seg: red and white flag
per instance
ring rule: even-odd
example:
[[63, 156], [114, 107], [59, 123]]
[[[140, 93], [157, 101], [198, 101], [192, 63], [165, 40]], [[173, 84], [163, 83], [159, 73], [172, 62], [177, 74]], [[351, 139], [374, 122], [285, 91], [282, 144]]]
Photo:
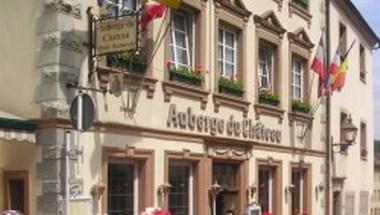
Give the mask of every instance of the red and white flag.
[[324, 56], [324, 42], [323, 33], [322, 33], [317, 49], [315, 57], [314, 57], [311, 69], [319, 75], [319, 79], [321, 80], [325, 80], [326, 76], [324, 65], [325, 65]]
[[318, 76], [319, 77], [318, 86], [318, 97], [321, 97], [325, 89], [327, 76], [325, 69], [325, 58], [324, 51], [325, 47], [324, 38], [324, 31], [322, 31], [322, 32], [319, 43], [317, 49], [311, 68]]
[[140, 25], [144, 30], [148, 24], [155, 19], [160, 18], [163, 16], [167, 8], [166, 6], [158, 2], [154, 1], [149, 1], [144, 5], [143, 12], [142, 16], [139, 22]]

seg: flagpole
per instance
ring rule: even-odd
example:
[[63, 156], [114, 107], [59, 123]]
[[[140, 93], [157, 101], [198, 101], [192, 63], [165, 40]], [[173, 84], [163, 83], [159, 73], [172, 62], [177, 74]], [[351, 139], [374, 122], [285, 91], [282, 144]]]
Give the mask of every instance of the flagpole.
[[[330, 190], [331, 184], [331, 140], [330, 135], [331, 137], [330, 124], [330, 118], [331, 112], [330, 114], [331, 108], [330, 109], [331, 102], [331, 98], [329, 90], [328, 89], [328, 93], [326, 95], [326, 120], [325, 118], [326, 124], [326, 134], [325, 138], [326, 150], [326, 166], [325, 173], [326, 171], [325, 178], [326, 187], [325, 192], [325, 203], [326, 201], [325, 213], [326, 215], [330, 215], [331, 202], [330, 200], [331, 194], [330, 196], [331, 188]], [[325, 53], [326, 51], [325, 71], [328, 72], [330, 60], [330, 0], [325, 0], [325, 12], [326, 38], [326, 48]]]

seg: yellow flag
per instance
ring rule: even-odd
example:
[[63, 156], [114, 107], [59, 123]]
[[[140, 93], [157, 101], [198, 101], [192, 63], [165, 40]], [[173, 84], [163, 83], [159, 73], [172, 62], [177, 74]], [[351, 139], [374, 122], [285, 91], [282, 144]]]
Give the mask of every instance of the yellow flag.
[[172, 8], [176, 8], [175, 9], [179, 8], [182, 2], [182, 0], [158, 0], [160, 3]]

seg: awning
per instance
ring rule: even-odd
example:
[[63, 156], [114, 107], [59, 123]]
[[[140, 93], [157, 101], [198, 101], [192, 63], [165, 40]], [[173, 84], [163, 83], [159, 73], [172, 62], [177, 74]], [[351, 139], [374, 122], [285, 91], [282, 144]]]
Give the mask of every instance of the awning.
[[36, 123], [30, 120], [26, 120], [8, 113], [2, 112], [0, 110], [0, 143], [3, 142], [2, 140], [5, 140], [5, 142], [14, 142], [34, 143], [36, 142], [35, 137], [35, 131], [37, 127]]

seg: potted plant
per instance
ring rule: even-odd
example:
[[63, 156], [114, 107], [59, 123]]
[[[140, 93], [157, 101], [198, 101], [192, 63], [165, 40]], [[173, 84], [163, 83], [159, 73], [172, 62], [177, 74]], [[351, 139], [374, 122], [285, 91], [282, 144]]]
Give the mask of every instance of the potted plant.
[[243, 96], [244, 92], [242, 89], [242, 85], [238, 82], [228, 78], [222, 76], [222, 77], [219, 78], [218, 84], [219, 92], [225, 94], [241, 97]]
[[107, 64], [112, 67], [120, 68], [125, 69], [131, 72], [136, 72], [141, 73], [145, 71], [146, 67], [146, 63], [145, 56], [143, 53], [139, 52], [122, 52], [124, 53], [120, 53], [107, 56]]
[[167, 61], [167, 64], [169, 72], [169, 80], [184, 83], [190, 85], [201, 86], [202, 84], [202, 70], [200, 66], [199, 65], [194, 69], [186, 67], [175, 67], [174, 63], [171, 61]]
[[296, 112], [309, 113], [310, 109], [310, 103], [308, 101], [294, 100], [293, 99], [292, 106], [292, 111]]
[[279, 97], [278, 95], [274, 93], [269, 90], [265, 89], [260, 89], [259, 92], [259, 102], [262, 103], [275, 106], [278, 106], [280, 102]]

